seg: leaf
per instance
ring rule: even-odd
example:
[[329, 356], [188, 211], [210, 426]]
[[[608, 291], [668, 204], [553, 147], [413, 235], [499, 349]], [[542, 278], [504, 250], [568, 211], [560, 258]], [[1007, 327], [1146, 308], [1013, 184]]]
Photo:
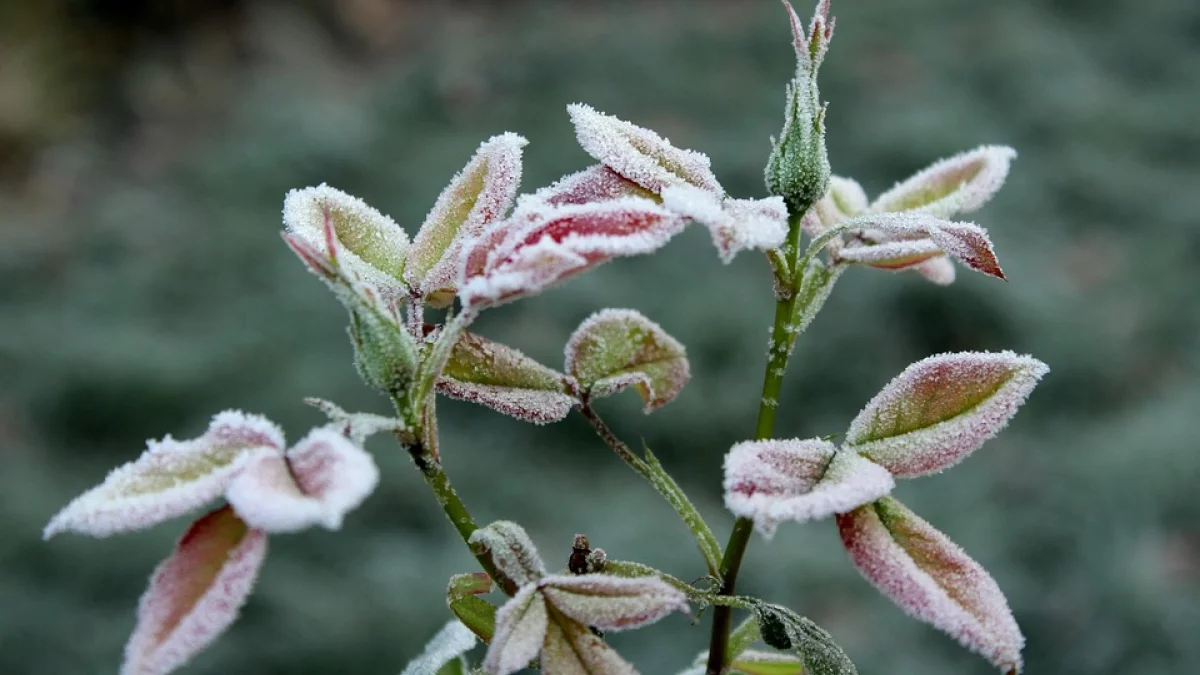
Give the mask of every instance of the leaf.
[[754, 609], [763, 641], [775, 649], [791, 651], [800, 657], [808, 675], [856, 675], [856, 668], [846, 654], [834, 641], [831, 635], [813, 622], [782, 606], [760, 603]]
[[973, 223], [953, 222], [923, 213], [904, 212], [900, 213], [873, 213], [860, 216], [841, 224], [842, 228], [864, 230], [871, 243], [847, 246], [836, 251], [837, 257], [887, 269], [904, 269], [931, 259], [940, 251], [976, 271], [1001, 279], [1005, 279], [986, 231]]
[[146, 528], [198, 509], [222, 495], [244, 463], [260, 455], [278, 456], [284, 448], [283, 432], [266, 418], [237, 411], [225, 411], [214, 417], [204, 435], [192, 440], [179, 441], [168, 436], [160, 441], [149, 441], [145, 452], [137, 459], [111, 471], [103, 483], [73, 500], [53, 518], [44, 530], [44, 538], [49, 538], [60, 532], [71, 531], [98, 537]]
[[395, 433], [409, 431], [405, 422], [398, 418], [384, 416], [371, 413], [349, 413], [330, 401], [312, 397], [307, 397], [302, 401], [321, 410], [340, 431], [345, 436], [355, 445], [361, 447], [366, 440], [375, 434], [386, 431]]
[[518, 525], [510, 521], [497, 521], [475, 531], [468, 540], [473, 551], [477, 549], [490, 551], [496, 566], [520, 587], [534, 583], [546, 575], [546, 569], [534, 545], [524, 530]]
[[413, 242], [404, 279], [434, 306], [443, 306], [453, 299], [458, 274], [463, 243], [481, 234], [491, 224], [502, 219], [512, 203], [518, 189], [522, 172], [522, 150], [528, 140], [514, 133], [505, 133], [491, 138], [482, 144], [468, 163], [451, 181], [441, 194]]
[[1006, 146], [983, 146], [939, 161], [898, 184], [877, 198], [871, 206], [871, 210], [892, 212], [913, 210], [941, 217], [948, 217], [977, 209], [989, 200], [1003, 184], [1009, 171], [1011, 162], [1016, 156], [1016, 151]]
[[271, 533], [295, 532], [318, 524], [330, 530], [339, 530], [345, 514], [357, 507], [376, 488], [380, 474], [372, 457], [331, 426], [313, 430], [283, 456], [277, 455], [260, 456], [248, 463], [229, 486], [226, 497], [239, 516], [252, 526]]
[[451, 577], [447, 590], [447, 602], [450, 609], [463, 624], [485, 643], [490, 643], [494, 636], [497, 608], [478, 596], [493, 591], [494, 583], [486, 573], [481, 573], [458, 574]]
[[545, 601], [535, 585], [528, 585], [520, 589], [498, 612], [496, 618], [496, 631], [484, 661], [484, 667], [492, 675], [507, 675], [525, 667], [541, 650], [547, 635], [548, 615]]
[[1024, 640], [999, 587], [987, 572], [945, 536], [890, 496], [838, 517], [838, 524], [843, 542], [854, 564], [867, 579], [908, 614], [949, 634], [967, 648], [980, 654], [1006, 673], [1019, 673]]
[[915, 266], [916, 271], [932, 283], [943, 286], [949, 285], [953, 283], [956, 277], [956, 271], [954, 266], [948, 257], [943, 255], [934, 257]]
[[559, 611], [571, 618], [604, 631], [618, 631], [639, 628], [656, 622], [674, 611], [689, 611], [685, 594], [656, 577], [623, 578], [604, 574], [585, 574], [581, 575], [558, 575], [545, 577], [539, 583], [543, 596]]
[[475, 646], [477, 638], [470, 630], [457, 620], [452, 620], [445, 625], [427, 644], [421, 654], [407, 665], [401, 675], [439, 675], [443, 667], [459, 660], [460, 656]]
[[136, 627], [126, 647], [121, 675], [163, 675], [177, 669], [210, 644], [234, 621], [253, 586], [266, 554], [267, 540], [265, 533], [248, 528], [229, 507], [222, 507], [197, 520], [180, 539], [173, 554], [156, 569], [139, 604]]
[[[727, 661], [734, 661], [752, 645], [761, 638], [756, 617], [752, 614], [730, 632], [727, 643], [726, 656]], [[708, 655], [705, 651], [702, 655], [706, 662]]]
[[897, 477], [912, 477], [939, 472], [960, 462], [1003, 428], [1049, 369], [1045, 364], [1031, 357], [1005, 352], [967, 352], [935, 355], [911, 365], [878, 393], [851, 423], [846, 438], [846, 445], [881, 465]]
[[828, 267], [814, 257], [809, 264], [808, 269], [801, 281], [801, 285], [797, 293], [791, 325], [790, 336], [792, 343], [803, 333], [815, 318], [824, 305], [837, 281], [847, 266], [838, 264]]
[[723, 197], [724, 191], [710, 169], [710, 159], [702, 153], [676, 148], [668, 140], [649, 130], [600, 112], [585, 104], [578, 103], [567, 106], [580, 146], [597, 160], [625, 178], [656, 194], [660, 194], [668, 186], [691, 185]]
[[626, 197], [638, 197], [658, 200], [657, 195], [622, 176], [603, 164], [598, 164], [576, 173], [565, 176], [551, 185], [535, 192], [531, 198], [553, 206], [569, 204], [582, 204]]
[[770, 652], [756, 651], [746, 651], [730, 663], [731, 672], [743, 675], [803, 675], [804, 671], [803, 661], [794, 656]]
[[567, 376], [541, 364], [513, 348], [464, 331], [455, 345], [437, 386], [439, 393], [459, 399], [481, 404], [503, 413], [531, 423], [540, 424], [559, 421], [566, 416], [578, 401], [571, 393], [571, 384]]
[[565, 348], [565, 369], [578, 380], [583, 390], [593, 397], [609, 396], [631, 386], [635, 387], [644, 402], [644, 411], [648, 413], [669, 402], [679, 393], [690, 378], [690, 371], [685, 348], [658, 325], [634, 310], [606, 309], [592, 315], [575, 330]]
[[584, 626], [551, 610], [551, 617], [546, 634], [541, 657], [541, 672], [556, 675], [636, 675], [636, 671], [610, 646]]
[[723, 554], [720, 544], [703, 518], [681, 488], [648, 447], [643, 446], [644, 457], [643, 464], [646, 470], [646, 478], [652, 485], [678, 513], [691, 532], [707, 564], [709, 573], [715, 576], [719, 574]]
[[316, 258], [331, 257], [350, 272], [350, 277], [370, 283], [393, 295], [403, 293], [405, 289], [402, 280], [409, 247], [408, 235], [391, 219], [360, 200], [341, 191], [323, 184], [319, 186], [289, 191], [284, 199], [283, 220], [287, 231], [308, 244], [317, 254]]
[[594, 203], [553, 206], [533, 200], [525, 201], [509, 220], [496, 225], [469, 244], [464, 260], [464, 280], [459, 293], [466, 308], [477, 308], [494, 305], [535, 294], [615, 258], [649, 253], [660, 248], [683, 229], [685, 220], [647, 199], [625, 197]]
[[373, 289], [357, 283], [352, 297], [343, 299], [350, 313], [349, 333], [355, 349], [355, 365], [364, 382], [383, 393], [393, 397], [401, 397], [409, 390], [420, 361], [419, 349], [414, 338], [402, 323], [397, 312]]
[[757, 531], [770, 538], [778, 524], [784, 521], [805, 522], [848, 511], [888, 493], [894, 485], [891, 475], [883, 468], [851, 451], [840, 451], [830, 442], [818, 439], [747, 441], [735, 444], [726, 457], [724, 485], [726, 506], [737, 516], [753, 519]]
[[771, 197], [763, 199], [743, 199], [723, 198], [703, 189], [688, 185], [666, 187], [662, 192], [663, 202], [667, 208], [691, 219], [708, 228], [722, 262], [729, 263], [738, 252], [748, 249], [767, 250], [777, 248], [783, 244], [788, 231], [786, 206], [781, 197]]

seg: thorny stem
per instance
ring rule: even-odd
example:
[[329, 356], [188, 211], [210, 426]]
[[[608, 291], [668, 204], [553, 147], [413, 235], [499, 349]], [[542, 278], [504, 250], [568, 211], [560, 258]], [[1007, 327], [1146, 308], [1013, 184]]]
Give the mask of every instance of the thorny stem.
[[[804, 266], [800, 266], [799, 248], [801, 212], [790, 214], [788, 239], [783, 248], [786, 258], [794, 262], [789, 274], [792, 284], [791, 293], [777, 300], [755, 431], [755, 440], [770, 439], [774, 434], [774, 426], [782, 382], [795, 341], [796, 328], [793, 324], [803, 275], [807, 268], [808, 256], [804, 257]], [[720, 571], [722, 582], [718, 595], [734, 595], [738, 573], [753, 530], [753, 520], [740, 516], [736, 521], [725, 549]], [[715, 606], [706, 675], [721, 675], [728, 664], [727, 646], [732, 623], [732, 606]]]

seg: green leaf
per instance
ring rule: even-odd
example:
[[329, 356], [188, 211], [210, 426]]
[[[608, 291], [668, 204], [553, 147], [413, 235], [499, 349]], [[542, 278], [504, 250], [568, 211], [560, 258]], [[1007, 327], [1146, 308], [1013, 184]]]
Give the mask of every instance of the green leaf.
[[447, 602], [450, 609], [461, 622], [485, 643], [490, 643], [495, 631], [495, 620], [497, 608], [478, 596], [490, 592], [494, 586], [492, 580], [484, 573], [470, 573], [451, 576], [447, 590]]
[[645, 475], [651, 484], [668, 502], [678, 513], [691, 532], [706, 562], [710, 574], [719, 579], [721, 562], [723, 554], [720, 544], [702, 516], [673, 478], [662, 466], [657, 458], [648, 447], [643, 446]]
[[439, 393], [455, 398], [481, 404], [498, 411], [532, 423], [541, 424], [558, 421], [565, 417], [578, 401], [571, 393], [571, 382], [567, 376], [541, 364], [515, 349], [468, 332], [463, 332], [456, 343], [437, 383]]
[[752, 615], [748, 617], [731, 632], [727, 641], [726, 656], [727, 663], [735, 660], [753, 644], [761, 638], [756, 616]]
[[790, 324], [789, 339], [793, 345], [800, 334], [804, 332], [822, 308], [836, 283], [847, 266], [843, 264], [836, 264], [828, 268], [818, 259], [813, 258], [801, 281], [794, 303], [794, 310]]
[[649, 413], [673, 399], [691, 377], [685, 348], [655, 323], [634, 310], [606, 309], [591, 316], [576, 329], [566, 347], [566, 370], [578, 380], [582, 388], [589, 396], [598, 397], [609, 396], [631, 386], [635, 387], [645, 403], [644, 410]]
[[799, 656], [810, 675], [856, 675], [857, 671], [850, 659], [834, 641], [830, 634], [810, 620], [782, 606], [759, 602], [754, 609], [762, 639], [767, 645], [779, 650], [790, 651]]
[[793, 656], [769, 652], [751, 651], [745, 653], [730, 664], [731, 671], [743, 675], [804, 675], [804, 666], [801, 660]]

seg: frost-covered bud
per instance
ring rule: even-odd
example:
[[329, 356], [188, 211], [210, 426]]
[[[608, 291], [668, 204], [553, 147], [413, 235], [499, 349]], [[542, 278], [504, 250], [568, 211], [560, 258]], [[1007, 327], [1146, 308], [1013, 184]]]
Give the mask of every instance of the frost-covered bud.
[[607, 564], [607, 555], [603, 548], [594, 548], [587, 555], [587, 571], [590, 573], [596, 573], [603, 572]]
[[824, 106], [821, 102], [817, 83], [818, 71], [832, 37], [834, 22], [828, 17], [829, 0], [820, 0], [807, 32], [791, 5], [784, 0], [791, 24], [798, 64], [796, 74], [787, 89], [784, 125], [779, 137], [775, 140], [765, 172], [766, 185], [770, 194], [782, 196], [792, 214], [801, 215], [826, 194], [831, 171], [825, 143]]
[[565, 348], [565, 368], [578, 382], [583, 391], [594, 397], [610, 396], [633, 385], [644, 401], [644, 412], [649, 413], [674, 399], [690, 378], [690, 368], [684, 346], [664, 331], [659, 325], [633, 310], [619, 309], [605, 309], [589, 317], [573, 333]]
[[1005, 673], [1014, 674], [1020, 671], [1024, 639], [1001, 590], [987, 571], [944, 535], [890, 496], [840, 516], [837, 520], [842, 540], [854, 564], [867, 579], [908, 614], [949, 634], [967, 648], [982, 655]]
[[362, 379], [371, 386], [386, 394], [399, 397], [406, 393], [418, 368], [419, 353], [415, 341], [403, 324], [394, 307], [388, 306], [382, 298], [377, 298], [372, 289], [364, 288], [357, 294], [369, 302], [350, 308], [351, 319], [349, 333], [355, 349], [355, 364]]
[[534, 583], [546, 575], [546, 570], [536, 548], [527, 534], [518, 524], [510, 521], [497, 521], [475, 531], [470, 538], [470, 545], [474, 548], [489, 551], [497, 567], [514, 582], [519, 586]]

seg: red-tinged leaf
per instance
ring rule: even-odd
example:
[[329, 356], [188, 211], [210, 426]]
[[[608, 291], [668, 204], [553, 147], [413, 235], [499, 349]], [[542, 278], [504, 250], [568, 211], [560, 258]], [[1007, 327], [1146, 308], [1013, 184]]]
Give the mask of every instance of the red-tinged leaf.
[[885, 498], [838, 517], [838, 524], [844, 544], [856, 566], [867, 579], [908, 614], [949, 634], [966, 647], [982, 655], [1005, 673], [1018, 673], [1021, 668], [1021, 652], [1024, 640], [1001, 591], [990, 575], [944, 535], [892, 498]]
[[286, 457], [276, 455], [257, 458], [246, 466], [229, 487], [226, 497], [238, 515], [253, 527], [272, 533], [294, 532], [316, 525], [332, 530], [339, 529], [345, 514], [357, 507], [374, 489], [378, 482], [379, 472], [371, 456], [334, 428], [328, 427], [314, 430], [287, 452]]
[[898, 184], [877, 198], [870, 209], [882, 212], [917, 211], [944, 218], [975, 210], [988, 201], [1003, 184], [1016, 153], [1012, 148], [1001, 146], [983, 146], [976, 149], [939, 161]]
[[470, 538], [470, 546], [490, 551], [496, 566], [516, 584], [522, 586], [535, 583], [546, 575], [546, 569], [534, 545], [524, 530], [518, 524], [508, 521], [497, 521], [475, 531]]
[[464, 256], [464, 279], [460, 294], [466, 307], [475, 308], [498, 304], [537, 293], [614, 258], [650, 253], [664, 245], [683, 228], [685, 220], [648, 200], [628, 197], [596, 203], [552, 206], [534, 201], [524, 202], [508, 221], [498, 224], [475, 240]]
[[752, 519], [757, 530], [767, 537], [772, 536], [778, 524], [785, 521], [804, 522], [851, 510], [887, 494], [895, 484], [891, 475], [883, 468], [851, 451], [839, 450], [830, 442], [818, 439], [792, 440], [744, 441], [734, 445], [726, 457], [724, 485], [726, 505], [735, 515]]
[[668, 140], [649, 130], [600, 112], [585, 104], [568, 105], [568, 112], [575, 127], [578, 140], [582, 148], [597, 160], [625, 178], [656, 194], [660, 194], [667, 186], [692, 185], [723, 197], [724, 191], [710, 169], [710, 159], [702, 153], [676, 148]]
[[729, 263], [738, 252], [748, 249], [770, 250], [782, 246], [787, 234], [787, 208], [781, 197], [771, 197], [763, 199], [737, 199], [720, 197], [702, 189], [687, 185], [668, 187], [662, 191], [663, 202], [666, 207], [708, 228], [722, 262]]
[[[984, 229], [972, 223], [952, 222], [927, 214], [916, 212], [872, 213], [859, 216], [842, 224], [845, 229], [862, 231], [868, 243], [860, 247], [849, 246], [836, 250], [837, 257], [852, 261], [856, 255], [866, 256], [865, 264], [874, 264], [878, 258], [880, 266], [896, 269], [921, 263], [935, 256], [934, 247], [974, 270], [1001, 279], [1005, 278], [996, 258], [991, 242]], [[890, 254], [895, 260], [889, 261], [886, 255], [877, 255], [872, 251]], [[888, 249], [887, 244], [897, 244], [897, 249]], [[865, 253], [854, 253], [866, 249]]]
[[451, 397], [481, 404], [501, 412], [535, 424], [542, 424], [562, 420], [578, 401], [571, 393], [572, 386], [567, 376], [541, 364], [515, 349], [470, 333], [464, 332], [456, 344], [437, 384], [438, 392]]
[[942, 249], [932, 239], [905, 239], [889, 241], [883, 243], [863, 246], [852, 246], [839, 249], [836, 255], [842, 260], [864, 264], [883, 269], [899, 270], [916, 266], [932, 258], [943, 255]]
[[676, 611], [688, 612], [687, 598], [681, 591], [654, 577], [623, 578], [604, 574], [585, 574], [581, 575], [560, 575], [545, 577], [538, 583], [543, 595], [554, 608], [571, 618], [604, 631], [617, 631], [633, 629], [651, 624]]
[[267, 550], [266, 533], [249, 528], [227, 506], [206, 515], [194, 523], [180, 540], [175, 551], [154, 573], [139, 605], [137, 624], [126, 649], [121, 675], [163, 675], [177, 669], [210, 644], [234, 621], [253, 586]]
[[673, 400], [690, 378], [690, 371], [685, 348], [655, 323], [634, 310], [607, 309], [594, 314], [582, 323], [572, 335], [565, 348], [565, 367], [589, 396], [600, 397], [614, 394], [633, 385], [645, 403], [644, 410], [648, 413]]
[[168, 436], [160, 441], [149, 441], [145, 452], [138, 459], [111, 471], [103, 483], [75, 499], [54, 517], [44, 530], [44, 537], [48, 538], [60, 532], [69, 531], [100, 537], [122, 532], [144, 529], [203, 507], [222, 495], [243, 465], [257, 456], [278, 456], [283, 452], [284, 438], [280, 429], [264, 417], [227, 410], [215, 416], [204, 435], [191, 440], [179, 441]]
[[489, 644], [495, 636], [497, 608], [478, 596], [492, 591], [495, 585], [491, 578], [484, 572], [454, 575], [450, 579], [447, 590], [447, 603], [451, 611], [459, 620], [464, 625], [482, 641]]
[[522, 588], [497, 612], [495, 633], [484, 661], [484, 668], [490, 675], [507, 675], [523, 668], [537, 655], [546, 639], [549, 620], [545, 600], [534, 584]]
[[936, 355], [913, 364], [888, 384], [872, 399], [852, 422], [846, 435], [846, 445], [881, 465], [898, 477], [913, 477], [941, 471], [960, 462], [1003, 428], [1049, 369], [1045, 364], [1033, 358], [1005, 351], [997, 353], [971, 352]]
[[542, 673], [558, 675], [636, 675], [636, 671], [609, 645], [585, 626], [571, 619], [551, 610], [551, 619], [548, 625], [541, 656]]
[[627, 179], [602, 163], [576, 173], [568, 175], [549, 186], [541, 189], [532, 195], [533, 199], [554, 206], [591, 203], [626, 197], [640, 197], [656, 200], [657, 196], [652, 192]]
[[523, 137], [509, 132], [494, 137], [483, 143], [462, 171], [454, 177], [439, 197], [413, 242], [405, 275], [406, 282], [433, 304], [440, 307], [452, 300], [458, 279], [462, 245], [467, 241], [479, 236], [488, 226], [504, 217], [518, 190], [522, 172], [522, 151], [527, 142]]

